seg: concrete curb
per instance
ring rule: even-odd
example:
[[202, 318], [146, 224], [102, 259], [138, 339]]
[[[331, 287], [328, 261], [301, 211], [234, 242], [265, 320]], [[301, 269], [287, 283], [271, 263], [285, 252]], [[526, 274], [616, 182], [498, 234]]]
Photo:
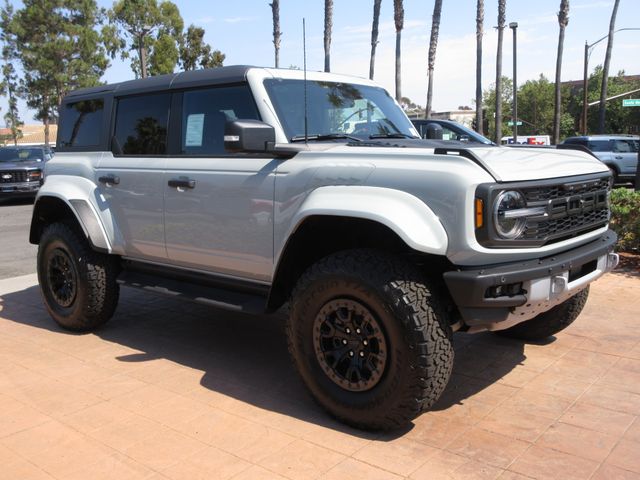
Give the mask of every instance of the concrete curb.
[[0, 296], [12, 293], [19, 291], [24, 290], [38, 284], [37, 274], [32, 274], [14, 277], [0, 280]]

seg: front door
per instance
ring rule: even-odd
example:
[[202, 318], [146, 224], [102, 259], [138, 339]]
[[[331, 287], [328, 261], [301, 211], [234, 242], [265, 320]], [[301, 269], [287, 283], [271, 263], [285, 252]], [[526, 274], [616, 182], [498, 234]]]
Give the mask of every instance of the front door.
[[224, 128], [226, 120], [259, 118], [250, 90], [245, 84], [187, 91], [182, 96], [181, 129], [179, 153], [168, 157], [163, 181], [165, 192], [165, 233], [168, 258], [170, 264], [253, 280], [269, 280], [272, 271], [273, 251], [273, 207], [275, 172], [278, 161], [271, 157], [242, 154], [230, 155], [224, 148]]

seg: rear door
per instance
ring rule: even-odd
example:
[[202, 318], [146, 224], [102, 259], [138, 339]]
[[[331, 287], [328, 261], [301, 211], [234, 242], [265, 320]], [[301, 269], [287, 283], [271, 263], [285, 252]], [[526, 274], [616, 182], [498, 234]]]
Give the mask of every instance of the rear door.
[[615, 139], [613, 142], [613, 157], [617, 165], [619, 165], [620, 173], [624, 175], [630, 175], [635, 173], [638, 160], [638, 140], [628, 139]]
[[116, 116], [110, 152], [105, 153], [99, 163], [96, 175], [99, 193], [106, 203], [105, 207], [110, 212], [114, 235], [114, 248], [124, 255], [138, 259], [162, 261], [167, 258], [164, 239], [163, 206], [164, 195], [163, 172], [166, 162], [169, 111], [171, 98], [171, 93], [154, 93], [116, 98]]
[[248, 85], [238, 84], [190, 90], [175, 93], [172, 126], [176, 147], [167, 161], [163, 182], [165, 194], [165, 233], [169, 264], [255, 280], [269, 280], [272, 270], [273, 248], [273, 205], [275, 172], [278, 161], [272, 156], [249, 154], [230, 154], [224, 150], [224, 130], [226, 121], [236, 119], [260, 119]]

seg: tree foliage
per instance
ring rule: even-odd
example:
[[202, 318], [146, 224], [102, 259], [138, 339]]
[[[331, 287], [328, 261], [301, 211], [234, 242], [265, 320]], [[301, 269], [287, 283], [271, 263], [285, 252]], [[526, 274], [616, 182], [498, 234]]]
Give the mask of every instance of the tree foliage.
[[218, 50], [212, 51], [212, 47], [204, 42], [204, 36], [205, 32], [203, 28], [190, 25], [184, 35], [183, 41], [180, 47], [180, 64], [185, 71], [192, 70], [199, 68], [211, 68], [223, 66], [225, 55]]
[[0, 11], [0, 41], [2, 44], [2, 78], [0, 81], [0, 94], [6, 96], [8, 101], [8, 110], [4, 116], [5, 123], [11, 132], [10, 139], [17, 145], [17, 141], [22, 135], [20, 127], [24, 124], [19, 117], [17, 105], [17, 99], [22, 95], [22, 90], [13, 63], [18, 58], [17, 50], [16, 37], [12, 30], [13, 12], [13, 6], [6, 0], [5, 5]]
[[99, 9], [94, 0], [24, 0], [22, 9], [16, 11], [11, 27], [16, 39], [17, 50], [24, 72], [24, 91], [28, 106], [36, 111], [36, 118], [43, 121], [45, 125], [45, 140], [48, 144], [48, 125], [57, 118], [57, 109], [63, 97], [70, 91], [77, 88], [97, 85], [101, 77], [109, 64], [105, 45], [112, 43], [112, 39], [105, 38], [105, 33], [98, 30], [104, 19], [104, 11]]
[[132, 61], [131, 66], [136, 77], [142, 77], [173, 72], [178, 61], [184, 23], [177, 6], [172, 2], [165, 0], [160, 3], [155, 0], [117, 0], [109, 12], [109, 18], [120, 40], [110, 52], [113, 56], [119, 51], [122, 59], [129, 58], [131, 50], [137, 52], [137, 61]]

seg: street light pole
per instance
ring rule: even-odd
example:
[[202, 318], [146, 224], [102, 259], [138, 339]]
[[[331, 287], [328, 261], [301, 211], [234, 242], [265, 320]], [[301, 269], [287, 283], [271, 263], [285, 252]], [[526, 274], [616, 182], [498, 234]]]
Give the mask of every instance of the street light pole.
[[584, 66], [583, 89], [583, 101], [582, 116], [581, 129], [583, 135], [587, 135], [587, 125], [588, 91], [588, 65], [589, 45], [585, 40], [584, 59]]
[[509, 25], [513, 32], [513, 113], [513, 138], [514, 144], [518, 143], [518, 128], [517, 123], [518, 119], [517, 108], [517, 32], [518, 22], [510, 22]]
[[[589, 53], [590, 49], [602, 41], [608, 38], [609, 35], [606, 35], [589, 45], [585, 40], [584, 65], [583, 90], [582, 127], [582, 134], [587, 136], [587, 118], [588, 96], [588, 67]], [[640, 30], [640, 28], [622, 28], [614, 31], [613, 33], [629, 30]]]

